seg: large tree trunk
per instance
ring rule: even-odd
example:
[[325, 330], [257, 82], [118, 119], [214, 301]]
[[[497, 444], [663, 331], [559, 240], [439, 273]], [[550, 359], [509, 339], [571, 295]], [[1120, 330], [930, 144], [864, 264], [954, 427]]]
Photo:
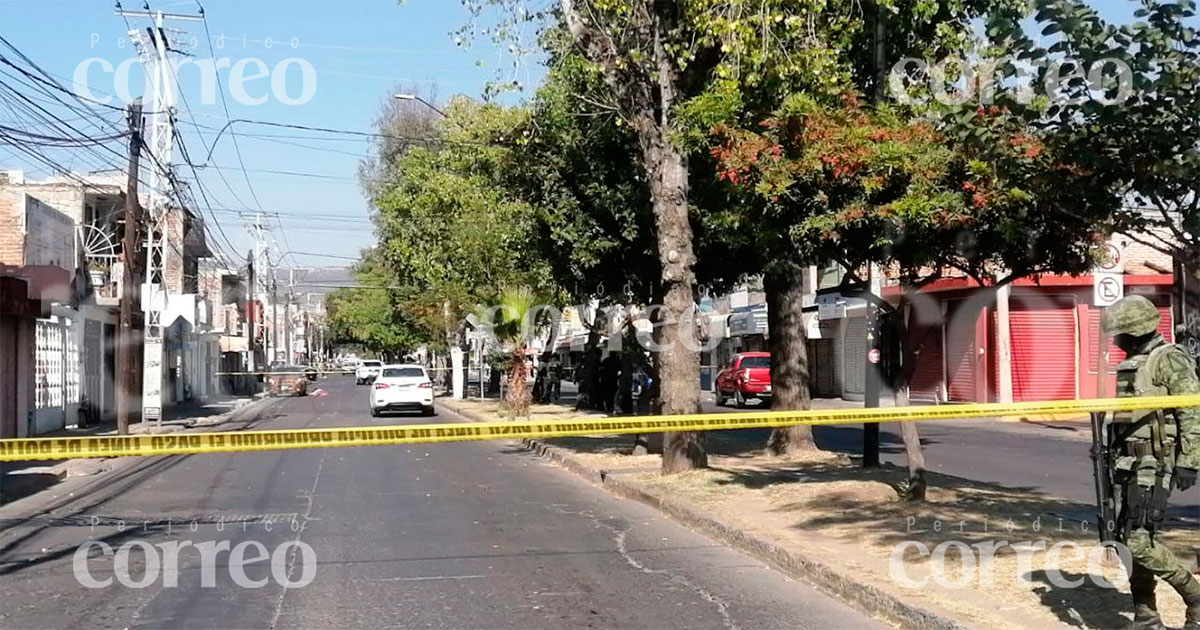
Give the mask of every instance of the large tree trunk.
[[[637, 135], [641, 156], [648, 178], [655, 223], [665, 307], [674, 315], [662, 324], [667, 346], [660, 351], [659, 374], [663, 414], [691, 414], [700, 412], [699, 355], [680, 342], [678, 317], [686, 316], [690, 327], [695, 288], [693, 234], [688, 213], [688, 166], [686, 156], [670, 142], [671, 115], [680, 98], [681, 74], [672, 46], [678, 36], [679, 3], [658, 1], [645, 4], [634, 17], [639, 32], [649, 37], [651, 67], [640, 69], [627, 65], [629, 50], [617, 49], [614, 42], [595, 21], [595, 15], [576, 0], [558, 0], [565, 26], [584, 54], [598, 64], [608, 86], [619, 99], [623, 111]], [[665, 433], [662, 472], [671, 473], [708, 466], [700, 432]]]
[[[647, 164], [652, 165], [651, 192], [655, 214], [664, 293], [664, 306], [671, 315], [662, 323], [662, 333], [665, 343], [660, 352], [660, 397], [663, 415], [700, 413], [699, 368], [699, 354], [684, 343], [680, 334], [681, 326], [693, 325], [695, 279], [692, 231], [688, 214], [688, 174], [686, 157], [669, 142], [665, 128], [659, 128], [659, 136], [646, 143]], [[667, 474], [708, 466], [701, 432], [672, 432], [664, 434], [662, 473]]]
[[[772, 410], [805, 410], [811, 407], [809, 364], [807, 353], [807, 336], [802, 316], [803, 302], [802, 268], [794, 264], [786, 264], [784, 269], [768, 272], [763, 279], [768, 306], [769, 347], [771, 355]], [[785, 455], [814, 450], [816, 448], [811, 426], [799, 425], [773, 429], [767, 443], [768, 452], [775, 455]]]

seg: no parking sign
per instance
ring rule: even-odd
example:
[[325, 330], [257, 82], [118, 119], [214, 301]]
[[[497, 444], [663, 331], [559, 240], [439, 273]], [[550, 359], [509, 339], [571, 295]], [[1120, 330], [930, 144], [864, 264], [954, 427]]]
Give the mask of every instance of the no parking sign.
[[1108, 242], [1105, 246], [1105, 260], [1093, 270], [1093, 305], [1097, 307], [1107, 307], [1119, 301], [1124, 295], [1123, 268], [1122, 252], [1117, 245]]

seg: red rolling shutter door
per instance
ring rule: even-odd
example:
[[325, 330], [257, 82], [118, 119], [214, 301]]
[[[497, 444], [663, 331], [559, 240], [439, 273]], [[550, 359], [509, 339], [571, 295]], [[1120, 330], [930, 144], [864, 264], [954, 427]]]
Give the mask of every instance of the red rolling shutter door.
[[980, 313], [977, 309], [967, 310], [971, 307], [961, 307], [961, 303], [950, 306], [950, 314], [945, 327], [945, 359], [948, 400], [956, 402], [976, 402], [980, 401], [977, 383], [978, 362], [977, 357], [977, 329]]
[[1035, 307], [1022, 308], [1018, 303], [1010, 312], [1010, 330], [1012, 349], [1012, 376], [1014, 402], [1074, 399], [1076, 392], [1076, 322], [1073, 302], [1063, 300], [1050, 304], [1039, 304]]
[[910, 337], [909, 342], [913, 352], [917, 353], [914, 357], [915, 366], [910, 385], [910, 396], [911, 400], [934, 402], [938, 400], [944, 375], [944, 359], [941, 323], [935, 324], [910, 324]]
[[[1089, 352], [1086, 365], [1090, 374], [1094, 375], [1097, 361], [1095, 343], [1098, 333], [1099, 322], [1102, 309], [1094, 307], [1089, 309], [1088, 328]], [[1174, 341], [1174, 328], [1170, 304], [1156, 303], [1161, 300], [1154, 300], [1161, 316], [1159, 324], [1158, 331], [1166, 341], [1170, 342]], [[1110, 368], [1115, 368], [1125, 357], [1124, 353], [1110, 342], [1108, 353]], [[1115, 376], [1111, 376], [1108, 393], [1112, 394], [1112, 386], [1115, 381]]]

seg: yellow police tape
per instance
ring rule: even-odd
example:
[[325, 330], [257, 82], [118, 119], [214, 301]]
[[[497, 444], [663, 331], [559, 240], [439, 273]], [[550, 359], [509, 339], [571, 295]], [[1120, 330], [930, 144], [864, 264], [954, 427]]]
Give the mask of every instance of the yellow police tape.
[[1074, 412], [1078, 413], [1200, 407], [1200, 395], [1133, 398], [924, 406], [893, 408], [781, 411], [555, 420], [442, 423], [370, 427], [351, 427], [101, 437], [0, 439], [0, 461], [19, 461], [127, 456], [147, 456], [239, 452], [334, 447], [342, 447], [597, 435], [763, 428], [800, 425], [824, 425], [991, 417], [1011, 415]]

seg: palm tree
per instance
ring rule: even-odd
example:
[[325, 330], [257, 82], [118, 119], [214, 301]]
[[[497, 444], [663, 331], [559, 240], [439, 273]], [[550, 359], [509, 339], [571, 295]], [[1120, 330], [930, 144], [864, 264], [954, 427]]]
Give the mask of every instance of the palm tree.
[[509, 353], [508, 384], [503, 405], [514, 417], [528, 415], [531, 398], [531, 393], [527, 385], [526, 348], [546, 321], [547, 310], [539, 307], [546, 303], [539, 294], [529, 287], [523, 286], [503, 289], [492, 307], [480, 308], [479, 320], [489, 326], [494, 337], [504, 350]]

